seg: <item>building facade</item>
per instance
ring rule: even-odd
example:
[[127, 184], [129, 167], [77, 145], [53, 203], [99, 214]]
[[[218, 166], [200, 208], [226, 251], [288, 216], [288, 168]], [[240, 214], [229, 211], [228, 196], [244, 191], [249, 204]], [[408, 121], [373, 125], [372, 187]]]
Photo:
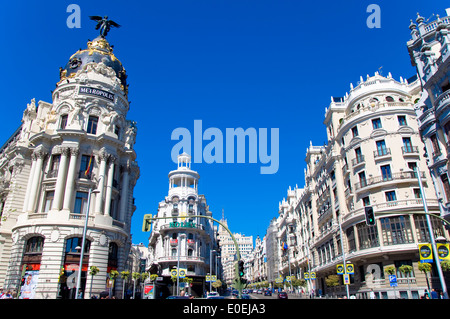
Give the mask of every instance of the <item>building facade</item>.
[[[221, 262], [222, 270], [223, 282], [229, 287], [234, 284], [235, 276], [236, 276], [235, 269], [237, 260], [236, 255], [236, 247], [234, 242], [229, 232], [223, 227], [219, 225], [217, 238], [219, 239], [219, 243], [221, 254]], [[252, 253], [253, 249], [253, 236], [246, 236], [242, 234], [236, 233], [232, 233], [235, 238], [239, 249], [240, 255], [242, 260], [246, 260], [248, 256]], [[228, 227], [227, 220], [222, 216], [221, 223]]]
[[416, 102], [416, 110], [418, 117], [420, 133], [425, 144], [428, 164], [439, 201], [442, 215], [445, 219], [450, 220], [449, 210], [450, 206], [450, 186], [448, 173], [449, 161], [448, 163], [450, 144], [450, 53], [450, 9], [447, 9], [447, 16], [441, 19], [438, 15], [436, 20], [429, 23], [425, 22], [423, 17], [418, 14], [416, 20], [417, 25], [411, 20], [410, 28], [412, 37], [407, 43], [412, 65], [415, 66], [422, 86], [422, 95]]
[[[316, 279], [307, 281], [309, 290], [322, 295], [346, 295], [346, 288], [341, 275], [338, 286], [331, 288], [326, 283], [329, 275], [335, 275], [337, 265], [350, 261], [354, 266], [355, 272], [350, 276], [349, 293], [360, 298], [367, 298], [372, 289], [377, 298], [390, 298], [401, 297], [418, 298], [427, 288], [427, 279], [418, 268], [419, 261], [418, 244], [431, 242], [423, 213], [424, 208], [416, 171], [418, 170], [422, 180], [429, 211], [437, 215], [441, 213], [432, 178], [422, 151], [424, 147], [419, 131], [414, 102], [420, 99], [420, 82], [416, 79], [411, 83], [401, 78], [398, 82], [390, 74], [386, 76], [376, 74], [365, 79], [361, 78], [356, 86], [350, 85], [351, 90], [343, 97], [332, 97], [331, 102], [325, 113], [325, 120], [328, 142], [325, 146], [309, 146], [306, 155], [305, 185], [303, 189], [288, 190], [288, 196], [280, 205], [279, 215], [276, 222], [278, 247], [275, 257], [268, 255], [267, 259], [280, 258], [278, 273], [283, 276], [294, 275], [298, 278], [305, 278], [305, 273], [315, 272]], [[431, 217], [435, 236], [442, 236], [448, 240], [449, 235], [440, 220]], [[385, 268], [394, 265], [400, 286], [391, 288]], [[376, 213], [376, 226], [367, 226], [365, 219], [365, 209], [369, 205]], [[431, 274], [431, 285], [435, 288], [440, 287], [435, 267]], [[405, 274], [398, 269], [403, 265], [412, 266], [412, 272]]]
[[[134, 149], [137, 128], [134, 122], [126, 118], [129, 107], [125, 68], [115, 56], [112, 48], [102, 35], [87, 43], [88, 47], [73, 54], [64, 68], [60, 68], [60, 78], [52, 94], [52, 103], [31, 101], [23, 113], [22, 125], [0, 149], [1, 200], [2, 214], [0, 225], [0, 286], [15, 290], [26, 289], [20, 285], [23, 274], [33, 283], [21, 296], [25, 298], [74, 298], [79, 267], [83, 229], [88, 214], [88, 227], [83, 259], [81, 288], [88, 299], [88, 292], [96, 294], [106, 289], [110, 270], [124, 270], [131, 244], [130, 225], [134, 207], [133, 189], [139, 176], [139, 170]], [[99, 267], [99, 273], [93, 277], [87, 275], [91, 266]], [[122, 293], [120, 277], [114, 287], [116, 294]]]
[[165, 219], [159, 219], [154, 222], [149, 241], [149, 249], [148, 270], [153, 274], [157, 274], [163, 278], [158, 287], [160, 293], [164, 296], [174, 294], [176, 288], [171, 289], [175, 284], [171, 278], [171, 269], [186, 269], [186, 277], [193, 279], [191, 293], [195, 296], [202, 296], [207, 287], [205, 282], [206, 276], [215, 263], [214, 254], [217, 250], [213, 223], [210, 219], [190, 216], [197, 215], [212, 217], [212, 213], [209, 209], [204, 195], [198, 194], [198, 183], [200, 176], [196, 171], [191, 170], [191, 156], [184, 153], [178, 156], [178, 164], [177, 169], [169, 173], [169, 191], [164, 200], [159, 203], [157, 217], [169, 217]]

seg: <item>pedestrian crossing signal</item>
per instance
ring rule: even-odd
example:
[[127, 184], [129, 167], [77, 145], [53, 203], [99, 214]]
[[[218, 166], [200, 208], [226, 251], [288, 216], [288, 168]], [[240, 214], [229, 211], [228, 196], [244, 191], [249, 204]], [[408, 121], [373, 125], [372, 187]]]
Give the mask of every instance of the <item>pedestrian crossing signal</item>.
[[365, 208], [365, 212], [366, 224], [369, 226], [374, 226], [376, 224], [374, 210], [373, 212], [373, 207], [369, 206], [366, 206]]

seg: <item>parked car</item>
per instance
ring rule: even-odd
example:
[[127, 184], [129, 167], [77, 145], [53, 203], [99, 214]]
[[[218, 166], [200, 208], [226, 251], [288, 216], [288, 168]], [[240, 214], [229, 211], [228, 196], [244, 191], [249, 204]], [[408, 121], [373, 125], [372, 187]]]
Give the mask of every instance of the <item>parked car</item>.
[[278, 299], [288, 299], [288, 296], [286, 292], [279, 292], [278, 295]]
[[272, 296], [272, 291], [268, 289], [265, 291], [264, 292], [264, 296]]
[[241, 299], [251, 299], [251, 297], [247, 294], [243, 294]]

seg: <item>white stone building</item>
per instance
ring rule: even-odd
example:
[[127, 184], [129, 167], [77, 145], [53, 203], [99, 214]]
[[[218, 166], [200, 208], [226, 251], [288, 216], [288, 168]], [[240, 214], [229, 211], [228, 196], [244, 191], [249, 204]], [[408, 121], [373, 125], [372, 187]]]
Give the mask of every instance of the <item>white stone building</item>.
[[[220, 225], [218, 231], [218, 235], [219, 243], [221, 251], [221, 262], [223, 273], [222, 273], [224, 282], [230, 287], [234, 283], [236, 272], [235, 274], [235, 269], [237, 260], [236, 253], [236, 247], [232, 238], [230, 234]], [[233, 233], [233, 237], [234, 236], [238, 245], [239, 250], [241, 259], [244, 260], [252, 253], [253, 249], [253, 236], [246, 236], [242, 234], [237, 233]], [[228, 227], [227, 220], [222, 216], [221, 223]]]
[[215, 256], [216, 244], [213, 223], [210, 219], [198, 217], [189, 217], [193, 215], [199, 215], [212, 217], [212, 213], [209, 209], [204, 195], [198, 194], [198, 181], [200, 177], [196, 171], [191, 170], [191, 156], [184, 153], [178, 156], [178, 165], [177, 169], [169, 173], [169, 191], [164, 200], [159, 203], [158, 212], [155, 217], [171, 217], [167, 219], [159, 219], [154, 222], [149, 241], [149, 249], [148, 270], [161, 276], [164, 280], [159, 283], [157, 294], [162, 293], [163, 297], [174, 293], [168, 286], [173, 286], [170, 271], [175, 268], [186, 269], [186, 276], [193, 279], [191, 293], [195, 296], [201, 296], [205, 289], [205, 277], [210, 271], [210, 264], [214, 274]]
[[[283, 276], [289, 275], [289, 271], [298, 278], [304, 278], [305, 272], [315, 271], [316, 279], [308, 282], [310, 289], [314, 289], [315, 293], [345, 295], [346, 288], [342, 281], [336, 288], [326, 286], [326, 277], [336, 274], [336, 266], [343, 263], [345, 258], [354, 265], [355, 273], [350, 276], [349, 294], [366, 299], [372, 289], [380, 299], [400, 297], [418, 298], [427, 288], [426, 278], [418, 268], [419, 260], [418, 245], [430, 241], [423, 211], [423, 204], [415, 168], [419, 168], [430, 213], [440, 215], [440, 208], [426, 160], [422, 153], [424, 146], [420, 137], [414, 102], [420, 97], [420, 84], [417, 79], [409, 83], [401, 78], [398, 82], [389, 73], [386, 77], [376, 73], [361, 79], [356, 86], [350, 85], [351, 91], [341, 98], [334, 97], [325, 112], [325, 123], [329, 142], [323, 146], [309, 146], [306, 155], [305, 185], [303, 189], [288, 190], [288, 198], [281, 203], [276, 225], [278, 229], [278, 239], [279, 273]], [[399, 284], [395, 291], [390, 285], [384, 269], [389, 266], [395, 266]], [[431, 218], [435, 236], [442, 236], [448, 240], [449, 234], [438, 219]], [[367, 226], [365, 219], [365, 206], [372, 206], [376, 214], [376, 226]], [[437, 272], [432, 270], [430, 284], [438, 289]], [[413, 266], [411, 274], [404, 274], [399, 269], [403, 265]]]
[[[60, 78], [53, 91], [51, 103], [30, 101], [23, 114], [22, 125], [0, 149], [1, 204], [0, 239], [0, 285], [6, 289], [20, 289], [23, 266], [27, 265], [26, 275], [33, 278], [32, 298], [73, 298], [81, 249], [81, 239], [87, 211], [89, 190], [96, 191], [91, 195], [85, 252], [83, 262], [81, 287], [87, 299], [89, 292], [96, 294], [105, 290], [109, 272], [114, 269], [124, 270], [131, 243], [130, 227], [132, 215], [135, 210], [133, 192], [139, 173], [134, 146], [136, 135], [136, 124], [126, 118], [129, 107], [125, 69], [114, 54], [112, 48], [104, 37], [100, 36], [87, 43], [88, 47], [73, 54], [64, 68], [60, 68]], [[99, 267], [100, 272], [92, 278], [86, 274], [91, 266]], [[115, 293], [121, 295], [121, 278], [116, 280]]]
[[424, 141], [428, 164], [438, 197], [442, 216], [450, 221], [450, 186], [448, 172], [449, 168], [450, 130], [450, 29], [450, 9], [447, 9], [447, 17], [436, 16], [436, 20], [429, 22], [417, 13], [416, 24], [411, 19], [410, 29], [412, 38], [407, 43], [412, 65], [416, 67], [417, 73], [423, 86], [421, 97], [416, 102], [416, 107], [421, 135]]

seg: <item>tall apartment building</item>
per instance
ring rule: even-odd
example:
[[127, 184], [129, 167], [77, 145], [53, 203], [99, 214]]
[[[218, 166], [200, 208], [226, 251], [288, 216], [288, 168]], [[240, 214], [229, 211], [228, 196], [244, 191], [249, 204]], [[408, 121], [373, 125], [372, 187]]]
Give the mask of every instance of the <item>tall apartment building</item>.
[[[124, 270], [131, 244], [130, 228], [132, 215], [135, 210], [133, 192], [139, 173], [134, 146], [137, 128], [136, 123], [126, 118], [129, 107], [125, 69], [114, 54], [112, 47], [102, 35], [87, 43], [87, 49], [77, 51], [70, 58], [66, 66], [60, 69], [60, 77], [52, 94], [52, 103], [32, 100], [23, 113], [22, 125], [0, 149], [1, 206], [0, 237], [0, 284], [4, 289], [19, 290], [23, 271], [31, 283], [21, 297], [28, 298], [71, 298], [75, 297], [76, 279], [78, 274], [84, 225], [89, 212], [87, 235], [82, 264], [81, 289], [86, 292], [84, 296], [88, 298], [88, 291], [97, 294], [105, 290], [111, 270]], [[99, 267], [99, 272], [92, 280], [88, 280], [87, 270], [92, 266]], [[120, 295], [122, 282], [120, 278], [116, 281], [115, 292]], [[93, 191], [89, 205], [89, 191]]]
[[422, 95], [417, 101], [416, 108], [419, 124], [419, 129], [425, 144], [428, 164], [436, 189], [443, 217], [450, 221], [450, 186], [448, 173], [449, 161], [448, 163], [450, 144], [450, 63], [450, 9], [447, 9], [447, 16], [440, 19], [438, 15], [436, 20], [429, 23], [425, 22], [423, 17], [418, 14], [416, 20], [417, 25], [411, 20], [410, 28], [412, 37], [407, 43], [412, 65], [416, 67], [422, 87]]
[[168, 195], [159, 204], [157, 217], [171, 217], [167, 219], [159, 219], [154, 222], [149, 241], [148, 270], [164, 278], [158, 288], [164, 297], [174, 292], [168, 287], [174, 285], [171, 279], [171, 270], [177, 268], [186, 269], [186, 276], [193, 279], [191, 293], [195, 296], [202, 296], [206, 288], [205, 277], [210, 272], [210, 268], [215, 264], [215, 259], [210, 258], [213, 250], [217, 250], [213, 222], [209, 219], [198, 217], [189, 217], [193, 215], [212, 216], [204, 195], [198, 194], [198, 183], [200, 175], [191, 169], [191, 156], [185, 153], [178, 156], [178, 168], [169, 173], [169, 188]]
[[[377, 73], [365, 79], [361, 77], [356, 86], [350, 85], [351, 90], [343, 97], [332, 97], [331, 102], [325, 113], [325, 120], [328, 142], [325, 146], [309, 146], [306, 155], [305, 185], [303, 189], [288, 190], [288, 199], [281, 202], [278, 220], [278, 255], [280, 259], [279, 272], [284, 276], [291, 274], [303, 279], [304, 272], [316, 272], [316, 279], [308, 282], [316, 293], [346, 295], [346, 289], [342, 282], [337, 288], [328, 287], [325, 280], [328, 276], [336, 274], [336, 266], [343, 263], [343, 257], [354, 265], [355, 273], [350, 276], [349, 293], [365, 299], [372, 289], [379, 298], [394, 298], [394, 294], [416, 298], [427, 289], [426, 277], [418, 269], [418, 244], [430, 242], [424, 215], [414, 214], [423, 212], [423, 203], [415, 169], [419, 170], [423, 183], [429, 211], [436, 214], [441, 213], [434, 189], [433, 180], [428, 169], [416, 117], [414, 101], [420, 98], [420, 82], [416, 79], [409, 83], [401, 77], [398, 82], [389, 73], [386, 77]], [[392, 289], [384, 271], [386, 266], [395, 266], [400, 288]], [[375, 226], [368, 226], [365, 221], [365, 206], [372, 206], [377, 216]], [[432, 218], [435, 235], [449, 237], [440, 220]], [[413, 266], [412, 272], [406, 275], [399, 271], [401, 265]], [[439, 283], [434, 268], [431, 279], [433, 286]]]
[[[235, 263], [237, 262], [236, 255], [236, 248], [233, 240], [230, 234], [219, 224], [218, 233], [218, 237], [221, 253], [221, 261], [223, 281], [229, 286], [234, 285], [235, 273]], [[233, 233], [239, 248], [241, 259], [245, 260], [253, 251], [253, 236], [247, 236], [237, 233]], [[222, 216], [221, 223], [228, 227], [227, 220]]]

